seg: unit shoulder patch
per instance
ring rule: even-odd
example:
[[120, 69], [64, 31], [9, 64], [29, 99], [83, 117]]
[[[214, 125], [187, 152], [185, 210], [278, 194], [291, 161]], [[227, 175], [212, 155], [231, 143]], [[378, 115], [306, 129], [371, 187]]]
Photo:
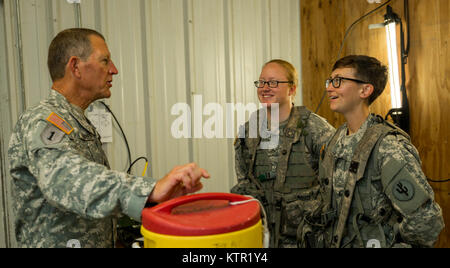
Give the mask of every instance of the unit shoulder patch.
[[73, 128], [63, 119], [58, 115], [56, 113], [52, 112], [46, 120], [51, 123], [62, 131], [68, 135], [72, 133], [73, 132]]
[[50, 124], [42, 131], [41, 135], [41, 139], [43, 143], [47, 145], [59, 144], [65, 135], [65, 133], [63, 132], [58, 128], [53, 125], [50, 125]]
[[414, 197], [415, 193], [415, 187], [409, 181], [405, 180], [399, 180], [394, 187], [392, 187], [393, 194], [396, 199], [400, 201], [408, 201], [412, 199]]

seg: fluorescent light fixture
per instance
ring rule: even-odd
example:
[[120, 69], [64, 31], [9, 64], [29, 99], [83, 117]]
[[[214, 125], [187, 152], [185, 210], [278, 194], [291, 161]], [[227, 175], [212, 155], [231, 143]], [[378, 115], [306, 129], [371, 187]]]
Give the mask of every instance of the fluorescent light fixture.
[[402, 103], [400, 85], [399, 69], [398, 54], [397, 42], [396, 23], [395, 21], [391, 21], [386, 24], [386, 35], [388, 51], [389, 69], [390, 80], [391, 96], [392, 109], [402, 108]]
[[[387, 5], [387, 12], [384, 16], [384, 21], [386, 32], [386, 36], [388, 52], [390, 84], [391, 92], [391, 102], [392, 108], [385, 117], [386, 121], [389, 115], [396, 125], [408, 133], [410, 126], [409, 107], [405, 83], [405, 70], [406, 58], [408, 57], [409, 45], [409, 40], [408, 43], [408, 48], [404, 48], [404, 37], [402, 20], [393, 11], [391, 6]], [[400, 26], [401, 61], [399, 61], [399, 57], [397, 43], [397, 33], [396, 29], [398, 23]], [[405, 0], [405, 7], [406, 5], [408, 0]]]

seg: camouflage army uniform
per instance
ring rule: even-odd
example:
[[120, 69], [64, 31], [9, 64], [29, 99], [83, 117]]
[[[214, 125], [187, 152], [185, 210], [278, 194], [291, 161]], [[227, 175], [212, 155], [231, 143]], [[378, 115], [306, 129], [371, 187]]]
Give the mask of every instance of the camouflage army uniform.
[[287, 121], [280, 123], [279, 130], [279, 144], [273, 149], [261, 149], [261, 138], [248, 138], [249, 121], [245, 124], [246, 138], [237, 138], [235, 144], [235, 153], [236, 171], [238, 182], [230, 191], [234, 193], [253, 196], [261, 201], [265, 208], [268, 217], [269, 229], [271, 236], [270, 247], [297, 247], [296, 231], [303, 212], [315, 204], [315, 198], [318, 193], [317, 175], [320, 147], [334, 134], [335, 129], [322, 118], [303, 107], [294, 107]]
[[[11, 137], [8, 152], [13, 183], [16, 216], [15, 227], [16, 238], [20, 247], [63, 247], [70, 246], [93, 247], [114, 247], [115, 219], [119, 211], [135, 219], [140, 221], [140, 214], [155, 184], [155, 180], [148, 178], [131, 176], [125, 173], [110, 170], [106, 155], [102, 149], [99, 135], [84, 114], [82, 109], [72, 105], [58, 92], [51, 90], [49, 97], [37, 106], [26, 111], [20, 118]], [[53, 112], [63, 120], [56, 124], [49, 123]]]
[[386, 122], [380, 117], [371, 114], [361, 127], [356, 134], [348, 135], [346, 123], [338, 130], [321, 155], [319, 178], [322, 188], [322, 195], [325, 207], [321, 210], [320, 214], [305, 220], [305, 225], [299, 229], [299, 237], [306, 236], [304, 246], [319, 247], [408, 247], [415, 246], [432, 247], [443, 227], [442, 213], [438, 204], [434, 202], [434, 193], [421, 169], [421, 163], [417, 150], [411, 143], [408, 135], [401, 130]]

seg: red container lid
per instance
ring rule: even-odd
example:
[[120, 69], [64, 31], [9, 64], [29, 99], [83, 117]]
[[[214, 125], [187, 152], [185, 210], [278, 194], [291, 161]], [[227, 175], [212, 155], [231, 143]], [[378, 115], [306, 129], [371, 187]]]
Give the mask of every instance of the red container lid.
[[255, 201], [233, 205], [229, 203], [249, 200], [253, 198], [234, 194], [222, 193], [205, 193], [179, 197], [160, 204], [154, 207], [144, 209], [142, 213], [142, 223], [145, 229], [154, 233], [178, 236], [199, 236], [220, 234], [242, 230], [255, 225], [260, 219], [260, 210], [259, 203]]

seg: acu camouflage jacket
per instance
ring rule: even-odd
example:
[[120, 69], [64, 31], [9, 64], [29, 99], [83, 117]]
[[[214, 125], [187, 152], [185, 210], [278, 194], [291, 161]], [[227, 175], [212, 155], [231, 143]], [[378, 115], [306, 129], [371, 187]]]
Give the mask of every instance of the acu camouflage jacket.
[[16, 238], [20, 247], [63, 247], [70, 246], [93, 247], [114, 247], [114, 219], [120, 211], [135, 219], [140, 221], [140, 214], [155, 184], [155, 180], [143, 177], [137, 177], [121, 172], [111, 170], [100, 142], [99, 135], [80, 108], [72, 105], [58, 92], [51, 90], [49, 97], [38, 105], [22, 114], [16, 125], [10, 140], [8, 153], [13, 186], [16, 217], [15, 224]]

